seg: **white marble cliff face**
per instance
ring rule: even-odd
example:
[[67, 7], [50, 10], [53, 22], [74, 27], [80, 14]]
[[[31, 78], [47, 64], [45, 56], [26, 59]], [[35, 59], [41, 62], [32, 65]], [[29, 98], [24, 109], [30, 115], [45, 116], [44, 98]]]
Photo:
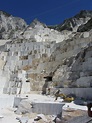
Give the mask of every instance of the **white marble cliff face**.
[[[91, 61], [92, 61], [91, 57], [92, 50], [91, 52], [92, 32], [90, 28], [90, 31], [84, 32], [77, 32], [77, 28], [83, 23], [87, 23], [87, 22], [90, 17], [91, 16], [87, 16], [83, 21], [83, 17], [77, 17], [77, 19], [73, 18], [72, 19], [72, 20], [68, 22], [71, 23], [69, 28], [72, 26], [73, 30], [68, 30], [68, 29], [64, 27], [64, 30], [60, 31], [59, 29], [62, 29], [63, 24], [58, 30], [49, 27], [42, 23], [37, 20], [34, 20], [28, 27], [26, 23], [25, 23], [23, 19], [17, 18], [3, 12], [0, 12], [0, 24], [1, 22], [0, 28], [1, 34], [0, 32], [1, 37], [0, 44], [0, 78], [2, 86], [1, 85], [0, 92], [3, 93], [8, 93], [15, 94], [19, 92], [20, 91], [23, 93], [29, 93], [31, 89], [32, 90], [41, 90], [43, 86], [45, 81], [43, 78], [45, 76], [52, 76], [52, 80], [59, 86], [68, 87], [75, 87], [73, 86], [80, 87], [90, 87], [91, 85], [91, 79], [92, 79], [90, 70], [91, 71], [92, 70], [91, 65]], [[75, 24], [74, 28], [71, 22], [73, 21], [73, 25], [75, 22]], [[66, 21], [63, 25], [67, 25]], [[84, 81], [85, 80], [88, 82], [84, 83]], [[24, 88], [26, 87], [27, 89]]]
[[19, 32], [24, 30], [27, 26], [26, 22], [22, 19], [18, 17], [13, 17], [13, 16], [2, 11], [0, 11], [0, 39], [6, 39], [13, 38], [13, 34], [18, 32], [16, 31], [20, 31]]

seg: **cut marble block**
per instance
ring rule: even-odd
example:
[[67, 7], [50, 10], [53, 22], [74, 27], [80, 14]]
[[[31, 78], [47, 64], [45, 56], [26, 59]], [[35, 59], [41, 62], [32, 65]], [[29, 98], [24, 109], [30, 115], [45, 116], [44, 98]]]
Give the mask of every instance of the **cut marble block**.
[[35, 113], [49, 115], [56, 115], [61, 113], [62, 112], [62, 108], [64, 105], [64, 103], [52, 102], [35, 102], [34, 101], [33, 106], [32, 112]]

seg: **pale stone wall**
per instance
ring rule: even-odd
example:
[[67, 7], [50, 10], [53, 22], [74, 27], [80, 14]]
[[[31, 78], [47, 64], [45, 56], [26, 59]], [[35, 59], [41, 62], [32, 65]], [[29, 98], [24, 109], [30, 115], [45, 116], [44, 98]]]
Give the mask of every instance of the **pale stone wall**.
[[67, 95], [70, 94], [75, 94], [77, 97], [87, 99], [92, 99], [92, 88], [61, 88], [60, 91], [61, 89], [61, 93], [63, 93]]
[[[6, 63], [5, 67], [4, 67], [7, 72], [10, 72], [10, 75], [8, 77], [11, 79], [7, 81], [11, 81], [9, 83], [7, 82], [6, 86], [4, 88], [4, 93], [9, 93], [9, 91], [13, 94], [17, 92], [17, 88], [15, 86], [15, 82], [14, 78], [18, 77], [20, 80], [20, 76], [19, 78], [18, 74], [14, 76], [11, 76], [14, 74], [11, 72], [18, 72], [20, 68], [21, 70], [24, 69], [25, 69], [25, 73], [27, 69], [29, 70], [29, 68], [27, 68], [29, 66], [31, 70], [29, 73], [31, 72], [32, 73], [36, 72], [36, 71], [38, 69], [38, 74], [39, 73], [45, 68], [43, 66], [43, 69], [41, 69], [42, 65], [41, 66], [39, 69], [38, 68], [35, 70], [34, 70], [33, 66], [34, 67], [36, 60], [41, 58], [43, 54], [47, 54], [46, 58], [47, 57], [49, 57], [54, 50], [55, 48], [55, 43], [50, 44], [50, 47], [48, 47], [46, 46], [49, 44], [38, 42], [28, 42], [24, 43], [20, 43], [6, 44], [6, 46], [8, 53], [6, 59], [7, 63]], [[30, 92], [30, 91], [31, 86], [30, 88], [30, 83], [26, 83], [26, 77], [22, 74], [24, 73], [21, 73], [22, 87], [21, 93], [26, 93]], [[25, 87], [29, 88], [30, 89], [25, 90]], [[50, 48], [51, 47], [52, 47], [52, 52]], [[35, 59], [35, 63], [34, 61]]]
[[[29, 41], [25, 40], [18, 42], [13, 43], [9, 42], [5, 44], [6, 52], [2, 52], [1, 50], [0, 58], [4, 60], [3, 61], [1, 59], [0, 66], [8, 73], [8, 81], [10, 81], [11, 77], [14, 74], [12, 73], [17, 73], [15, 77], [18, 77], [18, 72], [21, 70], [25, 70], [31, 77], [28, 79], [33, 79], [32, 76], [33, 73], [38, 74], [36, 75], [35, 76], [35, 83], [41, 83], [42, 80], [43, 82], [43, 76], [52, 74], [54, 79], [52, 80], [56, 80], [59, 81], [59, 84], [62, 85], [62, 83], [67, 83], [71, 82], [71, 81], [67, 79], [71, 78], [72, 82], [77, 86], [80, 85], [81, 87], [85, 86], [89, 87], [90, 85], [91, 77], [89, 77], [88, 73], [86, 78], [86, 74], [83, 72], [87, 71], [87, 72], [92, 70], [91, 63], [92, 59], [90, 58], [92, 57], [91, 54], [92, 51], [87, 51], [85, 57], [85, 61], [81, 62], [80, 63], [80, 58], [79, 58], [75, 60], [76, 57], [78, 53], [79, 53], [84, 49], [88, 47], [89, 47], [89, 41], [90, 43], [92, 39], [89, 37], [88, 38], [88, 33], [85, 33], [84, 36], [86, 38], [80, 37], [82, 38], [76, 38], [76, 37], [72, 39], [64, 41], [61, 42], [63, 36], [55, 37], [53, 34], [53, 39], [54, 37], [53, 41], [52, 38], [48, 38], [47, 34], [49, 30], [47, 30], [45, 37], [44, 39], [44, 33], [40, 40], [37, 37], [38, 42], [33, 42], [32, 43], [30, 38]], [[6, 86], [4, 87], [6, 88], [11, 88], [11, 84]], [[58, 71], [59, 67], [61, 71], [61, 75], [60, 76], [58, 72]], [[24, 79], [22, 80], [25, 86], [25, 84], [26, 79], [24, 76]], [[63, 66], [63, 62], [66, 60], [67, 61], [66, 65]], [[41, 78], [37, 80], [37, 76], [39, 74], [40, 74]], [[14, 83], [14, 89], [15, 87], [15, 79], [14, 81], [10, 83]], [[84, 82], [84, 78], [81, 77], [85, 77], [86, 82]], [[54, 33], [58, 33], [59, 36], [61, 34], [57, 32], [56, 32]], [[69, 33], [70, 36], [70, 32], [64, 32], [67, 33], [65, 34]], [[68, 67], [68, 62], [71, 65], [69, 66]], [[44, 41], [40, 42], [38, 41], [42, 40]], [[55, 43], [59, 41], [61, 43]], [[52, 41], [53, 42], [48, 42], [48, 41]], [[31, 85], [27, 85], [28, 87]], [[74, 58], [74, 59], [72, 58], [73, 56]], [[33, 33], [35, 32], [30, 32]], [[90, 46], [92, 45], [91, 43]], [[72, 59], [74, 60], [69, 60]]]

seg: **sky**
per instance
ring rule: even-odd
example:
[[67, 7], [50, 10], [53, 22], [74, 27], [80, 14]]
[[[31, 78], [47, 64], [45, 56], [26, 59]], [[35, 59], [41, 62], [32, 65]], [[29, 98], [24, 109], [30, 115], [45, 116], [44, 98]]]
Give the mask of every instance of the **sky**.
[[44, 23], [48, 25], [54, 25], [62, 23], [65, 19], [72, 17], [78, 13], [82, 10], [92, 10], [92, 0], [0, 0], [0, 10], [2, 10], [12, 15], [12, 16], [19, 17], [23, 18], [27, 23], [28, 24], [30, 24], [35, 18]]

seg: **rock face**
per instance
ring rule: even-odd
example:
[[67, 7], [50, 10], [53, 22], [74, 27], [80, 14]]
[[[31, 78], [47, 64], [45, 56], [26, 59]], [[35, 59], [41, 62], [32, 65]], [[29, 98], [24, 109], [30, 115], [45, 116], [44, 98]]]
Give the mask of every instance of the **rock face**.
[[18, 17], [14, 17], [11, 15], [5, 12], [1, 11], [0, 12], [0, 39], [4, 39], [17, 38], [17, 37], [21, 32], [22, 31], [27, 27], [27, 26], [26, 22], [22, 19]]
[[76, 31], [81, 32], [90, 31], [92, 28], [92, 17], [86, 24], [79, 26], [78, 30]]
[[[18, 94], [23, 93], [30, 93], [31, 90], [37, 90], [35, 91], [42, 90], [46, 90], [47, 87], [57, 86], [60, 87], [91, 87], [92, 85], [92, 69], [91, 65], [92, 59], [92, 34], [91, 25], [92, 11], [81, 11], [80, 13], [73, 17], [64, 21], [64, 23], [55, 27], [49, 27], [35, 19], [31, 24], [27, 26], [23, 19], [14, 17], [4, 12], [0, 11], [0, 39], [1, 37], [0, 44], [0, 78], [1, 80], [0, 93]], [[67, 26], [69, 23], [69, 29]], [[53, 28], [55, 29], [50, 29]]]
[[92, 18], [92, 11], [82, 10], [83, 11], [79, 11], [81, 12], [79, 13], [73, 17], [65, 20], [66, 21], [62, 22], [64, 23], [56, 26], [55, 27], [54, 29], [57, 29], [59, 31], [67, 30], [72, 31], [76, 31], [78, 27], [86, 23], [87, 23], [88, 20]]

